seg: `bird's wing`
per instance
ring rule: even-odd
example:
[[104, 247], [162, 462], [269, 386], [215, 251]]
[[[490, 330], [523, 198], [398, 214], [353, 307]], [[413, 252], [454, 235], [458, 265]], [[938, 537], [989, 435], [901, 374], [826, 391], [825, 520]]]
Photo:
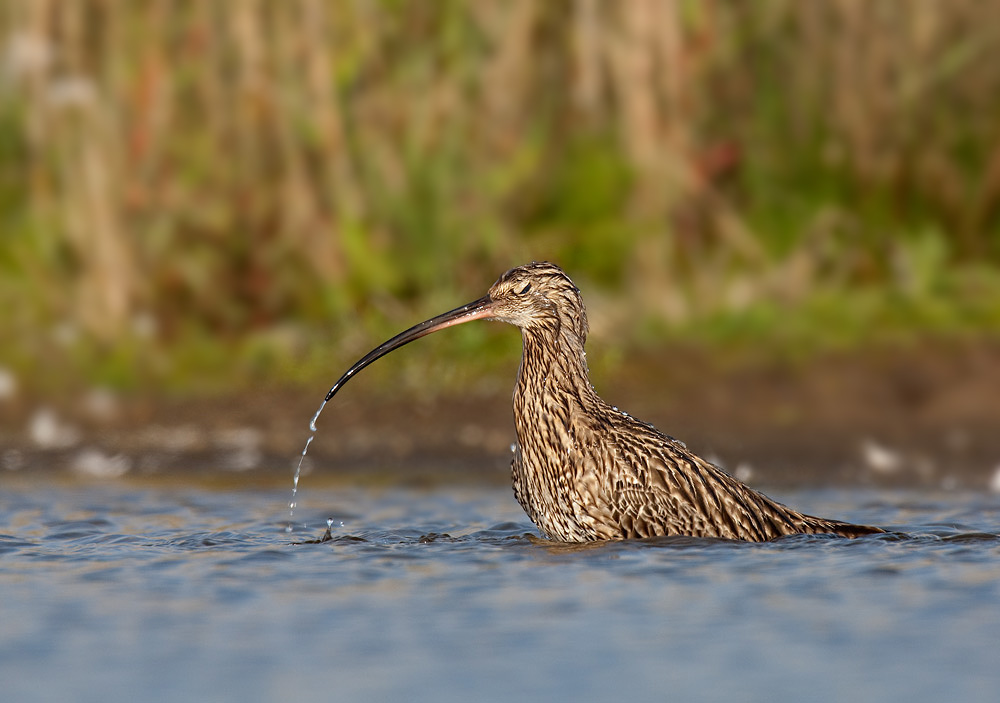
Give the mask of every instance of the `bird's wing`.
[[634, 420], [605, 435], [614, 445], [614, 493], [611, 502], [617, 509], [617, 519], [638, 536], [671, 535], [676, 534], [750, 540], [763, 540], [798, 531], [796, 523], [802, 516], [743, 484], [720, 469], [689, 451], [683, 444], [664, 435], [650, 425]]

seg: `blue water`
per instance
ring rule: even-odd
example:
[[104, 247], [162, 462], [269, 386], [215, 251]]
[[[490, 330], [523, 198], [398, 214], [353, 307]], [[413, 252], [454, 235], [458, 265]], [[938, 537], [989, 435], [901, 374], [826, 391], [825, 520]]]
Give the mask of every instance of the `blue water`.
[[[251, 490], [228, 484], [188, 487], [126, 480], [92, 483], [23, 478], [5, 481], [0, 498], [0, 677], [3, 701], [310, 701], [639, 700], [844, 701], [996, 701], [1000, 680], [1000, 496], [958, 492], [771, 491], [774, 497], [810, 512], [890, 526], [912, 536], [879, 536], [855, 540], [797, 536], [761, 546], [685, 539], [569, 547], [541, 541], [505, 486], [398, 490], [307, 484], [298, 499], [296, 531], [286, 534], [288, 486]], [[332, 542], [293, 544], [320, 537], [333, 517]]]

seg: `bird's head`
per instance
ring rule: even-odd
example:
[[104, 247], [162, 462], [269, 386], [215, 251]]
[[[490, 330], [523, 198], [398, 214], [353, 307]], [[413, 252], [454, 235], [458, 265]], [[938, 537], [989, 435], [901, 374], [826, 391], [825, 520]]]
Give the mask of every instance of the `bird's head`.
[[489, 290], [485, 307], [489, 309], [488, 318], [515, 325], [527, 332], [539, 332], [557, 335], [569, 333], [576, 336], [582, 345], [586, 339], [588, 328], [586, 313], [579, 290], [561, 268], [549, 262], [536, 262], [514, 268], [503, 274]]

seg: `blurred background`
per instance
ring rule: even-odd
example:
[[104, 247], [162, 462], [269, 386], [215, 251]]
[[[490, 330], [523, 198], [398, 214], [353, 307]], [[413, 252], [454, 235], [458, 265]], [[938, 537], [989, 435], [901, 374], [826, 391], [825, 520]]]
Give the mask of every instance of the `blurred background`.
[[[404, 327], [478, 297], [506, 268], [532, 260], [553, 259], [581, 286], [591, 319], [590, 359], [598, 392], [745, 474], [772, 481], [801, 479], [804, 464], [821, 467], [821, 475], [982, 484], [1000, 463], [997, 433], [1000, 343], [1000, 4], [964, 0], [942, 3], [771, 0], [765, 3], [564, 0], [491, 3], [289, 0], [224, 2], [3, 0], [0, 9], [0, 408], [6, 470], [59, 464], [96, 476], [176, 470], [181, 464], [271, 473], [297, 458], [309, 418], [328, 387], [349, 363]], [[475, 453], [500, 480], [510, 437], [509, 398], [521, 342], [515, 332], [482, 323], [438, 334], [372, 367], [322, 418], [332, 436], [315, 444], [318, 458], [340, 468], [419, 454], [438, 467]]]

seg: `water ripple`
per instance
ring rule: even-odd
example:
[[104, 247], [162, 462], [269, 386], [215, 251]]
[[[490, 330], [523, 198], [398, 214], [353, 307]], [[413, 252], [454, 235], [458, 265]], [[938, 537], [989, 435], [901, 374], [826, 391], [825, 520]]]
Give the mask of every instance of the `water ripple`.
[[773, 700], [842, 700], [863, 689], [877, 699], [992, 701], [1000, 682], [994, 659], [1000, 622], [1000, 496], [882, 493], [861, 496], [819, 491], [781, 497], [812, 512], [892, 526], [893, 532], [853, 540], [800, 534], [761, 544], [681, 537], [580, 545], [558, 544], [541, 539], [505, 489], [310, 491], [301, 501], [294, 534], [285, 534], [285, 486], [269, 491], [133, 490], [121, 483], [66, 488], [42, 486], [0, 494], [0, 595], [4, 621], [0, 636], [0, 677], [35, 682], [41, 699], [131, 700], [131, 691], [171, 691], [160, 699], [267, 698], [346, 697], [421, 700], [470, 700], [486, 689], [519, 698], [530, 689], [554, 699], [609, 697], [656, 699], [668, 688], [677, 699], [698, 698], [708, 685], [714, 696]]

